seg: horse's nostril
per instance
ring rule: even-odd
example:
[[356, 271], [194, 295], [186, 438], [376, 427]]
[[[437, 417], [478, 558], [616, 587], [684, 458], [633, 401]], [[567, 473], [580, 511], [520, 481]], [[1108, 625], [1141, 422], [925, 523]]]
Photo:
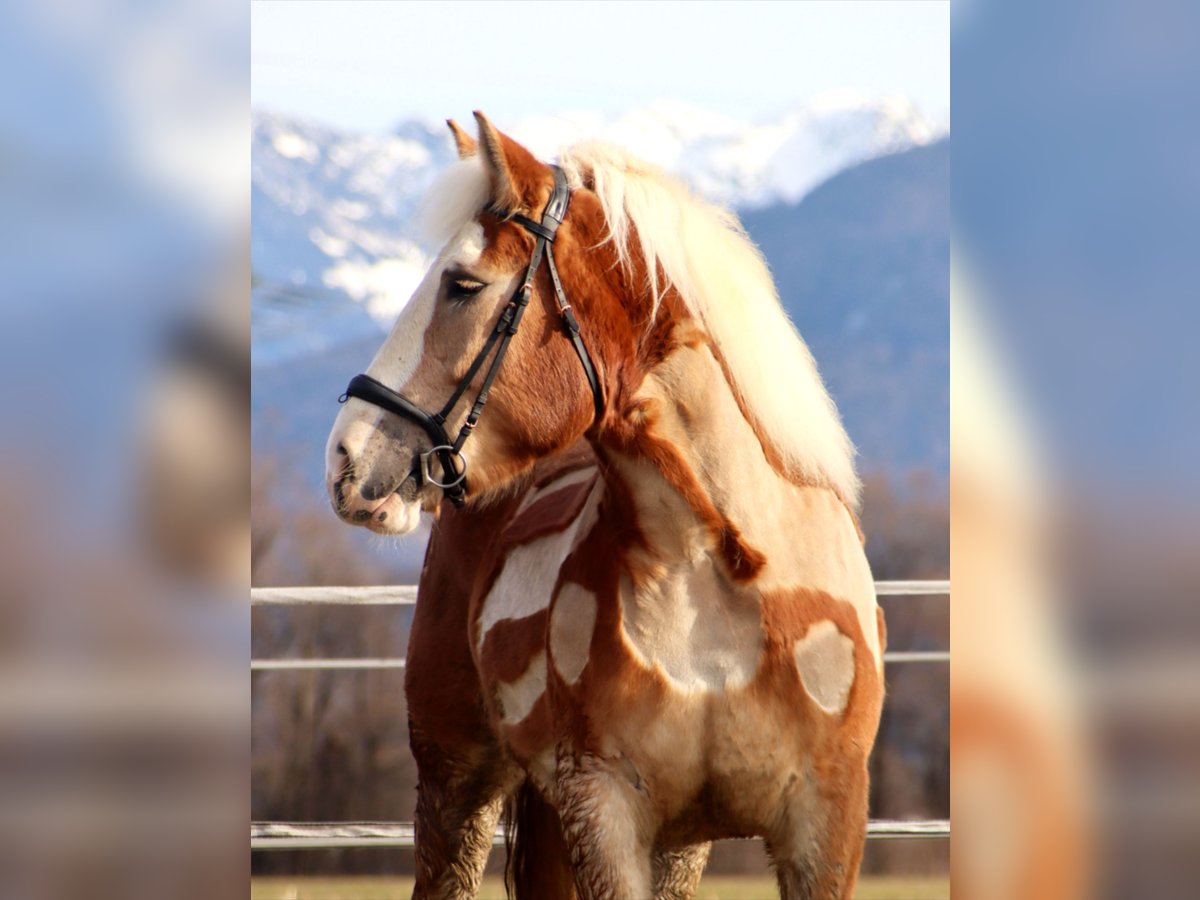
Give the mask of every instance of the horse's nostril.
[[336, 452], [341, 455], [348, 456], [348, 453], [346, 449], [343, 444], [339, 442], [336, 446]]
[[395, 486], [394, 482], [386, 481], [367, 481], [361, 486], [360, 491], [363, 498], [369, 502], [373, 502], [388, 496], [395, 491]]
[[371, 513], [363, 508], [354, 512], [353, 519], [357, 522], [361, 522], [365, 521], [370, 517]]
[[377, 518], [379, 522], [384, 522], [388, 517], [388, 513], [385, 511], [383, 511], [378, 514]]

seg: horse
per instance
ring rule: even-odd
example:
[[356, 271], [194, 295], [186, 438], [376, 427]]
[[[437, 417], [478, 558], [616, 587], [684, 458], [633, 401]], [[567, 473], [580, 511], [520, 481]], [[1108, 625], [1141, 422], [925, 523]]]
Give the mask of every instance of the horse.
[[430, 189], [423, 224], [439, 253], [364, 375], [352, 379], [328, 440], [325, 478], [335, 512], [346, 521], [385, 534], [407, 534], [425, 512], [435, 514], [410, 639], [406, 677], [411, 743], [418, 766], [416, 897], [474, 897], [502, 808], [509, 806], [512, 877], [517, 897], [689, 897], [695, 889], [713, 839], [762, 837], [784, 898], [847, 898], [853, 893], [866, 835], [869, 761], [883, 699], [882, 654], [887, 638], [858, 522], [854, 451], [811, 355], [780, 304], [767, 266], [732, 214], [696, 198], [682, 183], [618, 148], [594, 142], [577, 143], [548, 166], [476, 111], [478, 138], [449, 123], [460, 157]]

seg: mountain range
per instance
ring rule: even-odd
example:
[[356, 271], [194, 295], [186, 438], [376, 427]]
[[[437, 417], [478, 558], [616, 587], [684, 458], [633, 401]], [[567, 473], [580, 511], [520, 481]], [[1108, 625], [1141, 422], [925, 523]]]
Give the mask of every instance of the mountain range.
[[[407, 120], [386, 134], [354, 133], [259, 110], [252, 120], [252, 253], [255, 273], [263, 283], [320, 291], [329, 288], [363, 304], [368, 314], [385, 323], [391, 322], [423, 274], [428, 256], [412, 238], [412, 218], [420, 199], [438, 173], [456, 157], [445, 124]], [[610, 141], [677, 175], [708, 199], [743, 211], [797, 201], [825, 179], [858, 162], [931, 142], [938, 131], [912, 104], [898, 98], [868, 99], [843, 92], [825, 95], [767, 122], [749, 123], [677, 103], [660, 103], [613, 117], [581, 113], [526, 118], [504, 129], [543, 158], [551, 158], [563, 147], [587, 137]]]

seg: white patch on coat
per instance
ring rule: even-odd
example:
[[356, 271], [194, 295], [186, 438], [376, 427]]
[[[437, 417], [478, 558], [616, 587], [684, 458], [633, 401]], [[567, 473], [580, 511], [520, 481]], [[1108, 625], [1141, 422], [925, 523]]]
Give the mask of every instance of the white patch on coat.
[[577, 682], [588, 661], [597, 612], [597, 603], [595, 594], [574, 583], [566, 583], [560, 590], [555, 601], [551, 617], [549, 642], [555, 668], [566, 683], [572, 685]]
[[508, 554], [501, 572], [484, 600], [478, 621], [477, 646], [481, 649], [488, 632], [497, 623], [506, 619], [518, 620], [533, 615], [549, 606], [561, 564], [596, 521], [600, 484], [598, 481], [576, 517], [565, 529], [514, 548]]
[[676, 686], [684, 690], [721, 692], [746, 686], [753, 679], [764, 644], [757, 592], [731, 586], [716, 569], [711, 557], [668, 569], [661, 577], [636, 588], [625, 578], [620, 587], [624, 636], [637, 657], [648, 667], [660, 669]]
[[545, 651], [541, 651], [533, 658], [524, 673], [512, 682], [498, 682], [496, 688], [502, 712], [502, 720], [505, 724], [514, 725], [520, 722], [528, 716], [537, 700], [545, 692], [547, 675]]
[[795, 641], [794, 654], [797, 668], [806, 692], [825, 711], [831, 714], [840, 714], [846, 707], [855, 676], [854, 659], [854, 642], [849, 636], [842, 634], [831, 620], [826, 619], [817, 622], [810, 627], [804, 637]]

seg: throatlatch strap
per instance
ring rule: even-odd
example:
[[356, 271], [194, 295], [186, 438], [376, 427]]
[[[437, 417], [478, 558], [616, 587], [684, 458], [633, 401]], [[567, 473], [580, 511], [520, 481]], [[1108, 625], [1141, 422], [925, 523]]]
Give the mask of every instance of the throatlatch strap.
[[547, 262], [555, 292], [556, 301], [573, 347], [580, 361], [592, 392], [594, 405], [594, 421], [599, 421], [603, 414], [603, 399], [598, 377], [589, 354], [582, 339], [580, 326], [562, 287], [554, 258], [552, 246], [547, 246], [546, 251]]
[[558, 167], [554, 166], [555, 185], [543, 216], [542, 223], [538, 223], [522, 215], [512, 215], [512, 220], [517, 222], [539, 238], [526, 277], [526, 285], [530, 284], [538, 266], [543, 246], [551, 277], [557, 307], [562, 318], [569, 338], [582, 366], [593, 395], [594, 420], [599, 421], [603, 414], [603, 396], [595, 368], [582, 337], [579, 323], [566, 297], [553, 255], [553, 245], [558, 229], [565, 217], [569, 203], [570, 193], [565, 173]]

